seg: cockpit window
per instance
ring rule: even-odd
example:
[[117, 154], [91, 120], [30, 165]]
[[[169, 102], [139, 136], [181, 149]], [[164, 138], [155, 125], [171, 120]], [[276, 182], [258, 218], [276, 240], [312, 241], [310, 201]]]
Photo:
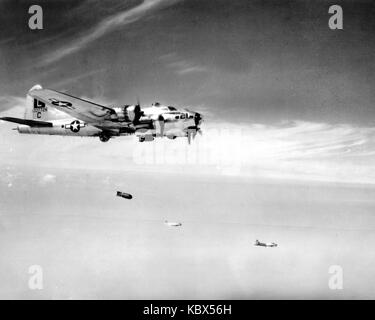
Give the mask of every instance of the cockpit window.
[[168, 109], [171, 111], [176, 111], [177, 109], [175, 107], [169, 106], [168, 105]]

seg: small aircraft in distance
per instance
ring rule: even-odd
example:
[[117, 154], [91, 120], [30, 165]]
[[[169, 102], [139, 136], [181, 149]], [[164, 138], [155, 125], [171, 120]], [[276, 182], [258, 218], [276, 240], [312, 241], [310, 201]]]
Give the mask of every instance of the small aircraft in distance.
[[168, 226], [173, 227], [178, 227], [182, 226], [182, 223], [178, 222], [170, 222], [166, 220], [165, 221], [164, 223]]
[[270, 247], [275, 247], [279, 246], [277, 244], [273, 242], [269, 243], [263, 243], [257, 240], [256, 240], [254, 244], [254, 246]]
[[100, 141], [105, 142], [114, 137], [136, 135], [140, 142], [152, 141], [157, 137], [167, 137], [172, 140], [178, 137], [187, 137], [189, 144], [195, 137], [197, 133], [202, 134], [200, 127], [203, 120], [201, 114], [185, 109], [178, 109], [172, 106], [164, 106], [157, 102], [146, 108], [141, 108], [140, 103], [134, 105], [106, 106], [99, 104], [61, 92], [50, 89], [43, 89], [41, 85], [36, 85], [27, 92], [24, 118], [2, 117], [0, 119], [18, 124], [17, 129], [19, 133], [28, 134], [37, 134], [71, 136], [99, 137]]
[[132, 195], [124, 192], [119, 191], [118, 190], [116, 195], [119, 197], [125, 198], [128, 199], [132, 199]]

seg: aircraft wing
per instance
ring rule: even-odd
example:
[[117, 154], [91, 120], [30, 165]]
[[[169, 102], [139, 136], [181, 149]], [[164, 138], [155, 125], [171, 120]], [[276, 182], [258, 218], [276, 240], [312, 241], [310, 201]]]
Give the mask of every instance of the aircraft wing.
[[45, 103], [49, 106], [64, 112], [73, 117], [98, 127], [107, 127], [108, 129], [115, 128], [119, 128], [118, 124], [113, 123], [112, 118], [116, 117], [116, 112], [111, 108], [80, 98], [64, 93], [50, 89], [40, 89], [29, 92], [29, 95]]
[[0, 121], [1, 120], [7, 121], [19, 124], [27, 125], [31, 127], [51, 127], [54, 125], [50, 122], [49, 122], [33, 120], [24, 119], [11, 117], [0, 117]]

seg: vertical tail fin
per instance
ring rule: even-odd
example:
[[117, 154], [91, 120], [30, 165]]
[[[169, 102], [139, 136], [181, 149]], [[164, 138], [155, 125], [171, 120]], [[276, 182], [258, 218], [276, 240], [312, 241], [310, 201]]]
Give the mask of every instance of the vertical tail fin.
[[43, 86], [39, 85], [34, 85], [28, 92], [26, 96], [26, 104], [24, 117], [25, 119], [34, 120], [48, 120], [47, 113], [47, 107], [46, 107], [44, 102], [40, 101], [34, 97], [33, 98], [32, 92], [37, 90], [41, 90]]

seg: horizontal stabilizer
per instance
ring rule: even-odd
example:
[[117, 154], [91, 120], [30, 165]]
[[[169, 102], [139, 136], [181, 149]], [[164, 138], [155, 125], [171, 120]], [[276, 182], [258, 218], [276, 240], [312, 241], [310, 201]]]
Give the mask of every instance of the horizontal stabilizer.
[[0, 120], [2, 120], [16, 123], [30, 126], [31, 127], [53, 127], [53, 124], [50, 122], [40, 121], [34, 120], [24, 119], [9, 117], [0, 117]]

